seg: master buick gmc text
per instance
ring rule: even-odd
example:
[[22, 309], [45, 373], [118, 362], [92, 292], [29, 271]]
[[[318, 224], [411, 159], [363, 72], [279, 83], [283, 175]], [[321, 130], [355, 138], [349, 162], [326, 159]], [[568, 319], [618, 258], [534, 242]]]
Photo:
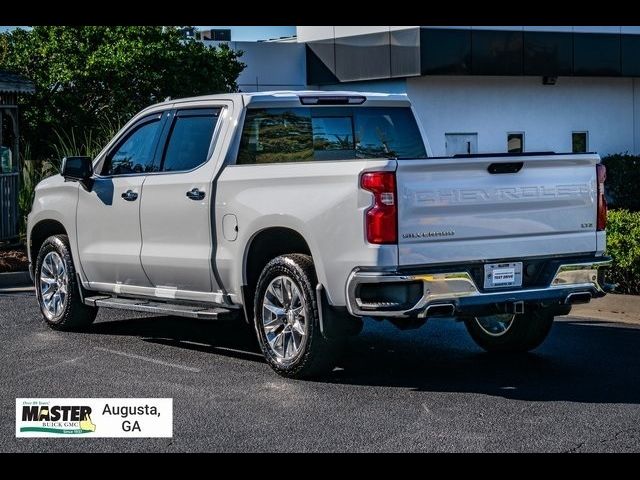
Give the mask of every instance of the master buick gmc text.
[[540, 345], [550, 331], [555, 316], [569, 314], [572, 304], [588, 302], [612, 289], [604, 280], [606, 208], [604, 189], [605, 171], [597, 154], [487, 154], [434, 157], [406, 95], [372, 93], [311, 91], [216, 95], [169, 101], [147, 108], [132, 118], [96, 158], [66, 157], [60, 174], [40, 182], [28, 221], [29, 256], [39, 304], [45, 320], [54, 329], [80, 329], [93, 323], [99, 306], [204, 319], [238, 318], [252, 325], [265, 358], [275, 371], [289, 377], [308, 377], [331, 371], [347, 336], [360, 333], [364, 319], [388, 320], [401, 329], [417, 328], [432, 316], [462, 320], [476, 343], [487, 351], [507, 352], [528, 351]]

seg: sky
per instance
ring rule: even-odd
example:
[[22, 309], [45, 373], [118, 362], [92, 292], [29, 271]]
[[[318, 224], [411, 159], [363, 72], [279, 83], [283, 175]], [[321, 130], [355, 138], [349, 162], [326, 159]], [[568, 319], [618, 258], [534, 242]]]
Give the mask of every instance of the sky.
[[231, 41], [253, 41], [295, 35], [296, 31], [294, 26], [198, 26], [199, 30], [212, 29], [224, 29], [231, 28]]
[[[231, 39], [234, 41], [253, 41], [286, 36], [295, 35], [295, 26], [197, 26], [201, 30], [216, 28], [226, 29], [231, 28]], [[0, 26], [0, 31], [4, 31], [16, 28], [15, 26]]]

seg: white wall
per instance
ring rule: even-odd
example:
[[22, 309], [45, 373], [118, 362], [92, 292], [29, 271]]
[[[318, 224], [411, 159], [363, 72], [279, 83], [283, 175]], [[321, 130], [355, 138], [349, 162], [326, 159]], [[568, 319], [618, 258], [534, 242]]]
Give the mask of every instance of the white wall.
[[405, 79], [392, 79], [388, 80], [374, 80], [368, 81], [346, 82], [338, 84], [326, 85], [308, 85], [307, 89], [314, 90], [348, 91], [387, 93], [397, 93], [399, 94], [406, 93], [406, 83]]
[[[564, 32], [595, 33], [623, 33], [640, 34], [640, 27], [636, 26], [426, 26], [429, 28], [443, 28], [466, 29], [484, 30], [535, 31]], [[332, 38], [336, 37], [356, 35], [399, 29], [410, 28], [418, 28], [416, 27], [402, 26], [398, 27], [378, 26], [296, 26], [296, 32], [299, 42], [305, 42]]]
[[305, 48], [304, 44], [296, 43], [266, 42], [205, 42], [206, 45], [217, 45], [221, 43], [227, 43], [231, 49], [244, 51], [239, 60], [247, 65], [240, 74], [237, 81], [240, 91], [247, 92], [277, 90], [299, 90], [305, 88], [306, 80], [306, 67]]
[[445, 155], [445, 133], [478, 132], [478, 152], [506, 152], [507, 132], [525, 131], [525, 151], [542, 151], [571, 152], [571, 131], [589, 131], [589, 150], [604, 154], [628, 151], [637, 153], [640, 146], [640, 129], [636, 122], [640, 120], [640, 90], [634, 91], [634, 80], [630, 78], [583, 78], [559, 77], [556, 85], [542, 85], [541, 77], [430, 76], [406, 78], [406, 89], [426, 130], [434, 155]]
[[346, 37], [365, 34], [385, 32], [401, 30], [412, 28], [420, 28], [417, 26], [297, 26], [296, 29], [297, 42], [306, 42], [334, 38]]

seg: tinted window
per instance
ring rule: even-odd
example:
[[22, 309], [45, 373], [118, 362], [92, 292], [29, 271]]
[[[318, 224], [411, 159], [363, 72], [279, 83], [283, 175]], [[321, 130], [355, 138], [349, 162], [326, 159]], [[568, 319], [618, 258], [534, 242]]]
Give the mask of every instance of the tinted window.
[[640, 35], [634, 34], [626, 34], [621, 36], [622, 75], [627, 76], [640, 76]]
[[306, 108], [296, 108], [294, 109], [249, 109], [246, 115], [237, 162], [241, 164], [262, 163], [273, 163], [303, 161], [313, 160], [313, 145], [310, 110]]
[[472, 68], [473, 74], [488, 75], [521, 75], [523, 70], [523, 32], [517, 31], [472, 30]]
[[524, 32], [524, 75], [546, 75], [550, 76], [567, 75], [571, 75], [573, 67], [573, 39], [571, 33], [557, 32]]
[[588, 149], [587, 140], [587, 132], [572, 132], [572, 153], [586, 153]]
[[158, 170], [157, 165], [154, 164], [154, 147], [157, 136], [159, 132], [160, 122], [158, 118], [138, 126], [130, 133], [126, 137], [124, 141], [120, 143], [116, 150], [110, 154], [106, 161], [102, 171], [102, 175], [117, 175], [141, 173], [153, 172]]
[[471, 30], [427, 29], [421, 29], [420, 47], [421, 59], [421, 69], [423, 74], [471, 74]]
[[314, 158], [317, 160], [336, 160], [348, 158], [355, 158], [355, 149], [353, 131], [353, 124], [352, 117], [316, 117], [312, 118]]
[[356, 152], [356, 158], [426, 158], [426, 151], [416, 121], [410, 109], [399, 107], [368, 107], [370, 108], [354, 109]]
[[208, 152], [217, 118], [217, 113], [213, 113], [209, 110], [200, 112], [192, 111], [185, 113], [180, 111], [174, 121], [165, 153], [162, 167], [162, 171], [182, 171], [191, 170], [206, 162]]
[[309, 109], [303, 107], [287, 109], [248, 109], [246, 116], [237, 160], [237, 164], [270, 163], [323, 160], [342, 160], [358, 158], [425, 158], [426, 152], [418, 127], [410, 109], [399, 107], [333, 107]]
[[621, 71], [621, 65], [620, 44], [621, 40], [620, 35], [608, 34], [574, 34], [574, 75], [597, 76], [609, 76], [620, 75]]

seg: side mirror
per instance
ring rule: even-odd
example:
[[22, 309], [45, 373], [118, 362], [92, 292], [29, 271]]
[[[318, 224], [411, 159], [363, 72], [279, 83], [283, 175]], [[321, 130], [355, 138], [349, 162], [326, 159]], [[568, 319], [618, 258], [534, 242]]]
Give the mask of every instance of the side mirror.
[[70, 157], [66, 157], [62, 159], [61, 170], [61, 175], [67, 180], [74, 181], [78, 181], [85, 184], [89, 181], [93, 174], [92, 157], [82, 156], [72, 156]]

